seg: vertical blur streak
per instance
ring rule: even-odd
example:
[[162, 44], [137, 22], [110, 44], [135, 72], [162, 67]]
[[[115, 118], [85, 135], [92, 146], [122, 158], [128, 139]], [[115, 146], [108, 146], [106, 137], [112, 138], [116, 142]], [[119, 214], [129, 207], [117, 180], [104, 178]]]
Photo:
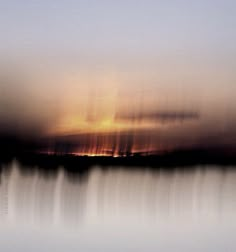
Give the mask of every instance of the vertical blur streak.
[[156, 223], [173, 221], [177, 223], [214, 221], [235, 222], [236, 200], [236, 172], [235, 167], [222, 169], [217, 166], [188, 168], [184, 170], [178, 168], [172, 171], [166, 172], [162, 169], [154, 170], [128, 170], [123, 167], [115, 169], [111, 168], [105, 171], [98, 167], [94, 167], [87, 177], [70, 176], [62, 167], [52, 174], [43, 172], [35, 168], [26, 169], [15, 162], [8, 167], [2, 167], [0, 189], [0, 225], [35, 225], [42, 228], [45, 224], [48, 228], [52, 226], [67, 228], [79, 228], [83, 225], [91, 225], [102, 222], [109, 223], [131, 223], [135, 221]]

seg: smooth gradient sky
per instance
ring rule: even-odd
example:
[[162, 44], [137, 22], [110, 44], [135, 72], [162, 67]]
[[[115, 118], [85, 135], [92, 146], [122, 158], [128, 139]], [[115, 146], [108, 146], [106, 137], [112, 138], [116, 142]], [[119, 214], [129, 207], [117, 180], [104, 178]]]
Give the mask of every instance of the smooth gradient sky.
[[[17, 129], [38, 129], [45, 134], [75, 134], [83, 132], [101, 132], [129, 130], [134, 128], [149, 129], [162, 128], [163, 123], [159, 113], [175, 113], [178, 121], [179, 113], [192, 112], [199, 115], [195, 123], [181, 122], [180, 126], [168, 121], [168, 126], [174, 132], [178, 127], [187, 130], [186, 136], [195, 131], [200, 135], [207, 135], [210, 128], [216, 136], [219, 132], [233, 134], [236, 116], [234, 109], [236, 105], [236, 59], [236, 2], [232, 0], [220, 1], [215, 0], [185, 1], [156, 1], [152, 0], [140, 1], [129, 0], [123, 1], [65, 1], [42, 1], [4, 1], [0, 0], [0, 21], [1, 41], [0, 46], [1, 60], [0, 119], [3, 127], [8, 128], [17, 122]], [[134, 124], [134, 120], [138, 115], [143, 119], [141, 124]], [[158, 114], [154, 124], [150, 117], [150, 113]], [[127, 110], [131, 120], [123, 120], [123, 113], [127, 119]]]

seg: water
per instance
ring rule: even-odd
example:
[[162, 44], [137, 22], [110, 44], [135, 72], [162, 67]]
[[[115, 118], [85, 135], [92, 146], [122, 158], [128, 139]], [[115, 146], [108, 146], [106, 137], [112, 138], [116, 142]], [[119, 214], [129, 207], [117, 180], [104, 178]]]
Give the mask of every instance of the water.
[[181, 251], [235, 251], [236, 247], [235, 235], [236, 229], [236, 167], [223, 168], [216, 166], [203, 167], [199, 166], [182, 169], [178, 168], [167, 171], [163, 168], [154, 170], [141, 168], [133, 169], [125, 167], [108, 168], [94, 167], [85, 174], [68, 173], [62, 166], [55, 171], [48, 172], [34, 167], [24, 167], [15, 161], [8, 165], [2, 165], [0, 189], [0, 251], [51, 251], [140, 251], [160, 251], [164, 252]]

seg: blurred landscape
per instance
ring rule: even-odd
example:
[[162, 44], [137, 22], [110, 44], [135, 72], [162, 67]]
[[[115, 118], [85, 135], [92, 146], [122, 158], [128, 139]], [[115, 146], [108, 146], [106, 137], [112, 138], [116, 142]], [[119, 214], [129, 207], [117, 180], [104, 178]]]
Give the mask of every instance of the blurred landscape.
[[142, 0], [56, 0], [39, 1], [33, 0], [0, 0], [0, 240], [0, 252], [72, 252], [76, 251], [127, 252], [139, 251], [152, 252], [222, 252], [235, 251], [236, 215], [236, 38], [236, 0], [176, 0], [170, 1]]

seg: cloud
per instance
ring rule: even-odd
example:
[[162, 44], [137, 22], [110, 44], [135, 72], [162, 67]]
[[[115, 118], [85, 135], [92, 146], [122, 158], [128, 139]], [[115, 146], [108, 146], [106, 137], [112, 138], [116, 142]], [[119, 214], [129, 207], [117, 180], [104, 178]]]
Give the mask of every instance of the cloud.
[[132, 121], [130, 122], [137, 121], [141, 121], [158, 122], [162, 123], [175, 122], [181, 122], [189, 120], [198, 120], [200, 117], [199, 113], [195, 111], [156, 111], [154, 112], [139, 112], [141, 113], [129, 112], [117, 113], [115, 117], [115, 120], [128, 121]]

